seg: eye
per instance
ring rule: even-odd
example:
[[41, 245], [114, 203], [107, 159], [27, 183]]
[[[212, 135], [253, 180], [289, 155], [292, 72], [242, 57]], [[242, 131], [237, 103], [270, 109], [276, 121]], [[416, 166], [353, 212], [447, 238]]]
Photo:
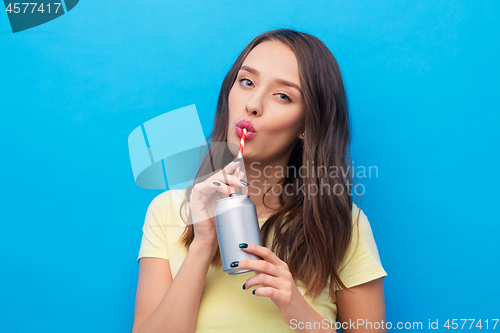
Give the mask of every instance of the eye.
[[[250, 87], [254, 84], [253, 83], [250, 79], [246, 78], [242, 78], [238, 80], [241, 83], [246, 87]], [[284, 93], [277, 93], [278, 96], [282, 96], [279, 99], [283, 101], [290, 102], [292, 102], [291, 98], [286, 94]], [[245, 83], [244, 81], [246, 81], [251, 84], [250, 85]]]
[[[247, 81], [251, 83], [252, 84], [253, 84], [250, 80], [246, 78], [243, 78], [238, 81], [240, 82]], [[250, 86], [244, 83], [243, 84], [243, 85], [248, 87]]]
[[289, 96], [283, 93], [279, 93], [276, 95], [280, 95], [285, 97], [285, 99], [279, 98], [285, 101], [290, 101], [291, 103], [291, 100]]

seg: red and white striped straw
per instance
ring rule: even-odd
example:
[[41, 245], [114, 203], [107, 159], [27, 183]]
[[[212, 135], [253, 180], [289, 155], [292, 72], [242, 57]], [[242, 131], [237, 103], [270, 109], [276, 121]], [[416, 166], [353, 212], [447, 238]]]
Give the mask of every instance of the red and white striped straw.
[[[242, 136], [240, 141], [240, 145], [239, 152], [237, 158], [241, 158], [242, 156], [243, 151], [246, 138], [247, 129], [245, 127], [242, 132]], [[236, 176], [238, 176], [240, 169], [239, 165], [236, 170]]]
[[[244, 145], [246, 137], [247, 130], [245, 127], [242, 132], [242, 136], [240, 142], [239, 152], [237, 158], [241, 158], [243, 153]], [[240, 167], [238, 166], [236, 170], [235, 175], [238, 176], [240, 171]], [[233, 192], [230, 196], [236, 192], [235, 186], [233, 184], [232, 186]]]

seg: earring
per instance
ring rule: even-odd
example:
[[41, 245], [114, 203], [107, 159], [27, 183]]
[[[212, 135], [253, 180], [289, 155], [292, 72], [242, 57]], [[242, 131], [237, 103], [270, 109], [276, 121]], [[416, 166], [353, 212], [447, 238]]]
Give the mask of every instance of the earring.
[[303, 132], [302, 135], [305, 136], [305, 132]]

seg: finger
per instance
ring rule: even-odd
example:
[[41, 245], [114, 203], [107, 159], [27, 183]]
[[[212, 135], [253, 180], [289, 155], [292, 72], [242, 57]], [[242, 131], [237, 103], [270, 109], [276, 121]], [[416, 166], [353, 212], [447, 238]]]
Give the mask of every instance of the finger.
[[262, 285], [268, 287], [274, 287], [272, 288], [280, 289], [280, 279], [276, 277], [262, 273], [261, 273], [257, 275], [249, 278], [245, 283], [245, 289], [247, 289], [257, 285]]
[[273, 298], [276, 295], [277, 289], [270, 287], [258, 287], [260, 288], [256, 288], [253, 292], [253, 294], [257, 296]]
[[213, 176], [213, 181], [225, 184], [229, 186], [244, 187], [245, 185], [239, 177], [233, 175], [229, 175], [225, 173], [220, 173], [222, 174], [217, 174]]
[[269, 275], [278, 277], [283, 275], [283, 270], [277, 266], [272, 264], [264, 260], [244, 259], [243, 260], [232, 262], [230, 266], [232, 267], [236, 267], [239, 269], [247, 269], [261, 272]]
[[244, 191], [234, 190], [230, 187], [226, 187], [226, 191], [225, 192], [217, 191], [216, 192], [219, 198], [228, 198], [231, 194], [235, 193], [238, 195], [245, 195], [245, 193]]
[[[247, 185], [243, 185], [245, 186], [240, 186], [239, 190], [242, 195], [248, 195], [249, 190], [249, 186]], [[248, 181], [247, 183], [245, 177], [246, 176], [244, 172], [242, 171], [240, 171], [237, 177], [241, 180], [245, 181], [248, 185]]]
[[242, 161], [243, 160], [238, 160], [237, 162], [233, 161], [226, 166], [220, 171], [224, 171], [226, 174], [230, 174], [234, 171], [241, 165]]
[[[220, 174], [222, 174], [224, 181], [227, 185], [241, 187], [241, 184], [239, 184], [231, 183], [229, 179], [228, 175], [234, 177], [236, 176], [235, 171], [236, 173], [236, 169], [240, 166], [241, 162], [241, 158], [239, 159], [234, 161], [230, 163], [218, 173], [217, 172], [216, 177], [219, 179]], [[237, 189], [233, 190], [232, 187], [227, 193], [229, 195], [235, 191]]]
[[212, 176], [206, 180], [195, 185], [195, 189], [192, 193], [194, 200], [200, 200], [205, 201], [211, 198], [215, 193], [220, 198], [229, 196], [229, 194], [233, 192], [230, 186], [227, 185], [220, 181], [218, 181]]
[[266, 261], [274, 265], [281, 267], [287, 267], [287, 264], [278, 257], [271, 250], [266, 247], [251, 243], [248, 243], [248, 247], [247, 248], [243, 248], [241, 249], [245, 251], [256, 255], [261, 257], [262, 258]]
[[211, 182], [216, 186], [216, 191], [220, 198], [221, 197], [227, 197], [233, 192], [232, 188], [220, 180], [215, 180]]
[[[220, 174], [221, 173], [223, 177], [223, 182], [228, 185], [230, 185], [230, 181], [228, 179], [228, 175], [226, 173], [225, 169], [222, 169], [221, 172], [215, 175], [217, 176], [216, 177], [220, 178]], [[233, 191], [233, 190], [230, 186], [230, 189], [228, 191], [228, 197]], [[234, 184], [233, 185], [234, 187]]]

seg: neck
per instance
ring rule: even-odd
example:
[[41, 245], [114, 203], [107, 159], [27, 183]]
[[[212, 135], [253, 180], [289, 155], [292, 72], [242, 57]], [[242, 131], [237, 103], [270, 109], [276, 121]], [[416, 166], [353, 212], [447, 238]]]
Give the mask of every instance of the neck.
[[[279, 182], [286, 174], [286, 170], [288, 159], [286, 155], [286, 159], [276, 160], [271, 162], [265, 163], [254, 161], [245, 161], [246, 180], [249, 184], [248, 189], [248, 195], [256, 207], [258, 218], [266, 218], [271, 216], [275, 211], [281, 207], [280, 201], [279, 197], [283, 189], [280, 183], [271, 189], [271, 187]], [[264, 197], [265, 206], [263, 202], [262, 202]]]

